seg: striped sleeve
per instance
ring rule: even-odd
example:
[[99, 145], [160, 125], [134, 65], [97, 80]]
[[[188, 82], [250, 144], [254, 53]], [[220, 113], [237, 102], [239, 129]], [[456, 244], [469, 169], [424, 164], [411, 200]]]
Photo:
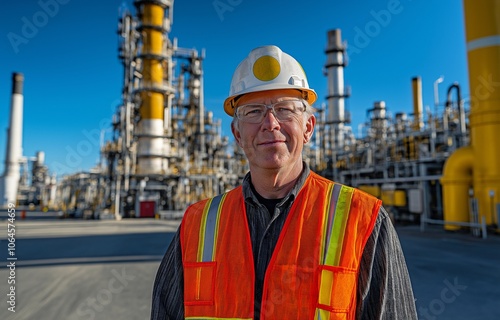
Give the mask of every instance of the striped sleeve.
[[182, 254], [180, 242], [180, 226], [172, 240], [164, 256], [158, 269], [153, 288], [151, 316], [151, 320], [179, 320], [184, 319], [183, 290], [183, 281]]
[[401, 319], [410, 320], [417, 319], [416, 306], [408, 271], [399, 239], [386, 210], [382, 206], [373, 230], [366, 244], [362, 258], [358, 279], [357, 319], [367, 320], [386, 319]]

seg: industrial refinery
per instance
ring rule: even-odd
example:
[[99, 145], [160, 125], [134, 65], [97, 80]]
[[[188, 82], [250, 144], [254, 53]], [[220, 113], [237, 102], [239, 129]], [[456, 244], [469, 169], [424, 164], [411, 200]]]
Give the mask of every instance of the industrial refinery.
[[[176, 39], [170, 37], [174, 11], [172, 0], [136, 0], [133, 11], [124, 10], [118, 22], [119, 47], [118, 54], [123, 70], [121, 102], [112, 118], [112, 138], [104, 143], [101, 150], [102, 165], [94, 169], [57, 178], [50, 173], [44, 162], [45, 155], [42, 150], [32, 157], [22, 155], [23, 73], [14, 73], [12, 77], [12, 94], [4, 172], [0, 180], [0, 207], [13, 202], [32, 210], [58, 210], [65, 217], [96, 218], [180, 218], [187, 206], [199, 200], [217, 195], [238, 185], [248, 169], [244, 155], [229, 137], [223, 136], [220, 122], [204, 104], [204, 51], [179, 47]], [[447, 89], [444, 111], [440, 113], [424, 110], [422, 94], [422, 79], [417, 75], [407, 81], [413, 95], [413, 112], [409, 114], [392, 109], [383, 101], [374, 101], [358, 136], [353, 132], [349, 113], [345, 106], [351, 92], [344, 80], [344, 72], [347, 67], [347, 45], [339, 28], [326, 32], [324, 69], [328, 91], [325, 104], [316, 107], [317, 126], [313, 140], [304, 152], [311, 169], [332, 180], [359, 188], [381, 199], [396, 221], [442, 224], [446, 230], [497, 228], [500, 220], [500, 153], [493, 138], [500, 129], [500, 91], [477, 94], [468, 102], [462, 96], [463, 89], [459, 83], [453, 83]], [[484, 14], [469, 1], [464, 3], [470, 86], [466, 91], [480, 93], [481, 78], [500, 79], [500, 34], [494, 16]], [[478, 17], [492, 17], [490, 22]]]

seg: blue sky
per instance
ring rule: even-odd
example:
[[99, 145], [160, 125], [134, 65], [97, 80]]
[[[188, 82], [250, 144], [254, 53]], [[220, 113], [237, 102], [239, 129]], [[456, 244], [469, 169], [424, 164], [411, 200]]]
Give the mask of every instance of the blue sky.
[[[353, 92], [346, 105], [351, 113], [353, 130], [356, 134], [358, 124], [367, 120], [366, 111], [372, 107], [374, 101], [384, 100], [390, 113], [412, 112], [411, 77], [422, 76], [424, 105], [434, 110], [433, 82], [440, 76], [444, 75], [444, 82], [439, 85], [440, 101], [444, 100], [448, 86], [457, 81], [462, 87], [463, 97], [469, 96], [462, 2], [454, 0], [360, 0], [356, 1], [320, 0], [306, 2], [297, 0], [202, 0], [198, 1], [176, 0], [174, 4], [174, 18], [170, 38], [177, 37], [179, 47], [206, 49], [204, 64], [205, 106], [223, 121], [223, 134], [230, 136], [229, 119], [222, 110], [222, 103], [227, 94], [233, 70], [252, 48], [273, 43], [296, 58], [306, 71], [310, 85], [319, 94], [318, 105], [325, 101], [327, 82], [323, 74], [327, 30], [339, 28], [348, 44], [349, 64], [345, 70], [345, 80]], [[134, 12], [132, 1], [111, 0], [103, 1], [77, 0], [22, 0], [3, 2], [0, 16], [0, 172], [3, 172], [10, 102], [11, 72], [21, 72], [25, 75], [24, 100], [23, 156], [33, 157], [37, 151], [44, 151], [48, 168], [59, 175], [90, 169], [99, 159], [99, 133], [110, 128], [111, 118], [120, 102], [123, 72], [118, 56], [118, 37], [116, 33], [119, 8], [126, 6]]]

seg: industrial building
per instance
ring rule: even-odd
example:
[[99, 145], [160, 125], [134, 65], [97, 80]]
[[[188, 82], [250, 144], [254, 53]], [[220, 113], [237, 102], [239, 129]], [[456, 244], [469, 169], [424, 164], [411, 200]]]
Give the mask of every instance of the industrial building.
[[[110, 216], [116, 219], [138, 217], [180, 217], [188, 204], [216, 195], [236, 186], [247, 171], [245, 158], [237, 146], [221, 133], [221, 123], [204, 104], [203, 69], [204, 51], [178, 47], [177, 40], [169, 37], [174, 12], [172, 0], [136, 0], [134, 13], [125, 10], [119, 20], [118, 33], [120, 38], [119, 57], [123, 66], [123, 81], [121, 102], [112, 119], [112, 138], [101, 148], [102, 166], [90, 172], [79, 172], [56, 181], [43, 164], [43, 151], [32, 159], [22, 158], [22, 75], [14, 73], [9, 133], [5, 171], [0, 184], [1, 205], [17, 200], [19, 204], [59, 210], [68, 216], [91, 218]], [[469, 102], [462, 98], [460, 83], [453, 83], [448, 87], [443, 113], [423, 109], [422, 81], [418, 74], [407, 82], [413, 93], [413, 112], [408, 114], [394, 110], [383, 101], [375, 101], [357, 137], [352, 130], [346, 104], [351, 92], [344, 84], [347, 46], [338, 28], [327, 33], [324, 68], [328, 86], [325, 106], [318, 107], [316, 132], [312, 143], [307, 146], [305, 158], [313, 170], [330, 179], [359, 188], [380, 198], [396, 220], [425, 223], [443, 223], [446, 230], [455, 230], [465, 227], [479, 228], [486, 225], [496, 229], [500, 219], [500, 150], [495, 145], [495, 137], [500, 128], [500, 91], [481, 93], [481, 78], [500, 79], [500, 13], [491, 14], [491, 9], [499, 1], [489, 0], [480, 5], [466, 0], [464, 4], [471, 98]]]

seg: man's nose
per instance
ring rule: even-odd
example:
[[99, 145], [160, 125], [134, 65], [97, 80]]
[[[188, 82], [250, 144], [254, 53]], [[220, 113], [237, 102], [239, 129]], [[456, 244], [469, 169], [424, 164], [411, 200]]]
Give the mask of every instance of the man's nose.
[[280, 124], [275, 114], [273, 109], [267, 109], [263, 121], [263, 128], [271, 130], [278, 129], [279, 129], [280, 125]]

